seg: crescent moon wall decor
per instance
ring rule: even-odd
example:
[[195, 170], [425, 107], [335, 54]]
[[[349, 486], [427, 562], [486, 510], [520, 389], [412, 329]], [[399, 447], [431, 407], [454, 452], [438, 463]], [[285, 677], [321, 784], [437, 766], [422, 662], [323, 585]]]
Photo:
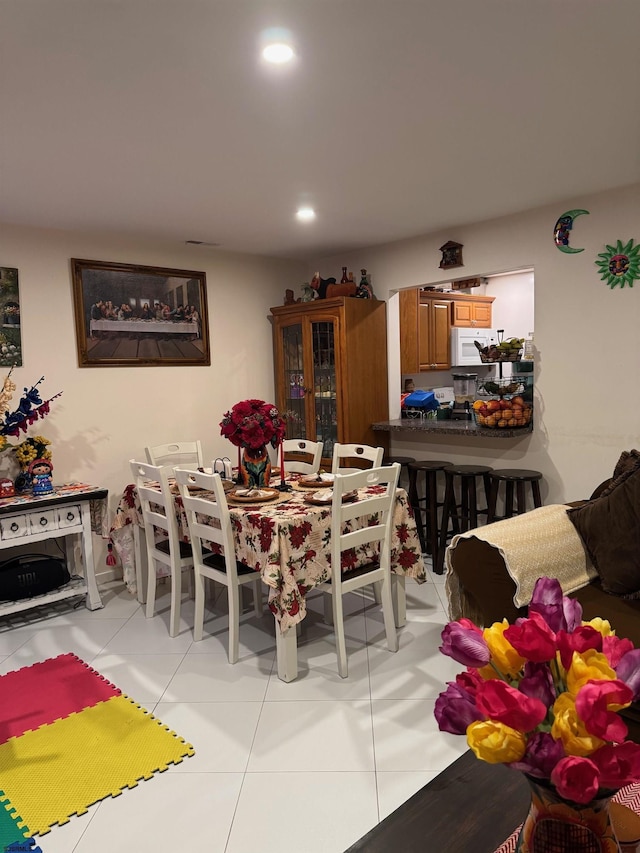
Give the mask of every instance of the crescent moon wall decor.
[[635, 280], [640, 279], [640, 245], [634, 246], [634, 240], [630, 239], [624, 246], [619, 239], [616, 246], [606, 245], [606, 251], [597, 255], [602, 260], [596, 260], [595, 264], [599, 268], [600, 276], [612, 289], [620, 284], [621, 289], [627, 284], [632, 287]]
[[564, 253], [581, 253], [585, 248], [574, 248], [569, 245], [569, 233], [572, 229], [575, 218], [581, 215], [588, 215], [589, 211], [581, 209], [575, 209], [563, 213], [557, 220], [554, 227], [554, 241], [557, 248]]

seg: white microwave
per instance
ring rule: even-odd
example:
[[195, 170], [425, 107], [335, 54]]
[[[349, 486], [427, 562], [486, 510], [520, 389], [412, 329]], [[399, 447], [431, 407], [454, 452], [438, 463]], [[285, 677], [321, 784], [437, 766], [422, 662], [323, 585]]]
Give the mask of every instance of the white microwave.
[[483, 328], [467, 328], [453, 327], [451, 331], [451, 367], [468, 366], [478, 366], [482, 364], [479, 351], [477, 347], [476, 342], [483, 348], [492, 344], [498, 344], [498, 338], [496, 330]]

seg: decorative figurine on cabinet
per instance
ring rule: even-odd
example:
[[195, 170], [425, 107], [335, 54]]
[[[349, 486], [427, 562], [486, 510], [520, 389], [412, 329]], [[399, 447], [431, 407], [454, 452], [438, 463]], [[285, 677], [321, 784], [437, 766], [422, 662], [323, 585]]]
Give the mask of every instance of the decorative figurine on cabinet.
[[355, 296], [357, 288], [355, 282], [348, 282], [336, 284], [336, 279], [333, 277], [326, 279], [322, 279], [319, 272], [316, 272], [311, 281], [310, 285], [317, 293], [317, 298], [321, 299], [342, 296]]
[[373, 299], [374, 297], [372, 288], [367, 276], [366, 268], [361, 268], [361, 279], [358, 285], [356, 293], [356, 297], [360, 298]]
[[53, 468], [52, 461], [44, 459], [36, 459], [29, 465], [28, 472], [32, 479], [32, 495], [48, 495], [54, 492], [51, 475]]
[[442, 258], [438, 267], [445, 269], [463, 266], [462, 255], [462, 251], [463, 245], [453, 241], [449, 241], [439, 248], [442, 253]]
[[300, 301], [303, 303], [314, 301], [316, 297], [316, 292], [309, 283], [306, 282], [301, 285], [302, 296]]
[[284, 305], [291, 305], [301, 301], [300, 298], [296, 300], [294, 297], [294, 291], [291, 289], [285, 289], [285, 296]]

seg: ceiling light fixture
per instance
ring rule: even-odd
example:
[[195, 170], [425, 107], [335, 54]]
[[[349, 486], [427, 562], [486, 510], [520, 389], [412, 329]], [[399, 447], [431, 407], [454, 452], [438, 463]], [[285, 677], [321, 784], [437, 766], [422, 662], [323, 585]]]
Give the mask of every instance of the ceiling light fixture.
[[293, 47], [285, 43], [274, 43], [266, 46], [262, 52], [263, 58], [268, 62], [272, 64], [284, 64], [292, 60], [294, 55]]
[[296, 213], [296, 216], [299, 221], [306, 222], [312, 221], [316, 218], [316, 214], [313, 208], [309, 207], [300, 207]]

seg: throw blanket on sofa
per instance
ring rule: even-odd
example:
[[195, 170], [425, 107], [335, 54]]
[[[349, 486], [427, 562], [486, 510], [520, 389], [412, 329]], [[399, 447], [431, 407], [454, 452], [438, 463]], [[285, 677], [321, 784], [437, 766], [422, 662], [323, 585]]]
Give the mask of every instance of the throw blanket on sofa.
[[516, 587], [514, 602], [517, 607], [524, 607], [529, 603], [537, 577], [546, 576], [557, 578], [560, 582], [564, 593], [569, 594], [587, 585], [598, 574], [588, 558], [580, 538], [568, 518], [566, 505], [548, 505], [535, 510], [454, 536], [444, 558], [447, 569], [446, 585], [451, 619], [458, 619], [464, 616], [476, 622], [478, 616], [468, 602], [451, 566], [451, 554], [461, 539], [473, 536], [490, 544], [498, 550]]

